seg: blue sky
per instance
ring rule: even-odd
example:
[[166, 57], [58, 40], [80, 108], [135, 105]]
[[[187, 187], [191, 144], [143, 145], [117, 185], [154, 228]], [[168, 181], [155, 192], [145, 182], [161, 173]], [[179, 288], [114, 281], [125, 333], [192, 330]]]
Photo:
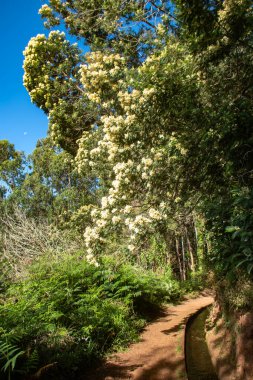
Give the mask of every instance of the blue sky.
[[0, 32], [1, 46], [0, 73], [0, 139], [6, 139], [15, 144], [16, 149], [31, 153], [34, 148], [38, 139], [46, 136], [47, 128], [47, 117], [41, 110], [31, 103], [29, 96], [22, 84], [23, 68], [22, 70], [23, 58], [22, 53], [30, 38], [39, 33], [47, 33], [37, 12], [43, 3], [43, 0], [13, 0], [11, 1], [3, 1], [1, 5], [1, 15]]

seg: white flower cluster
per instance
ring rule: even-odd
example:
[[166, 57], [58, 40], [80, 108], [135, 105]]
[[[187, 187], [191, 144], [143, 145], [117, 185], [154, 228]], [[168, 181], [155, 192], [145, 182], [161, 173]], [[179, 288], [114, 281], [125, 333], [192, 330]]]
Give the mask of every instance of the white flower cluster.
[[89, 99], [90, 100], [95, 103], [101, 104], [104, 97], [104, 93], [108, 97], [108, 91], [118, 91], [118, 82], [125, 65], [125, 58], [117, 54], [111, 54], [105, 55], [103, 52], [97, 51], [89, 53], [86, 54], [86, 60], [87, 64], [81, 66], [81, 77], [83, 85]]
[[[24, 70], [23, 82], [31, 97], [31, 101], [35, 103], [44, 110], [49, 113], [50, 127], [50, 132], [54, 141], [57, 143], [62, 137], [59, 125], [59, 116], [62, 103], [63, 94], [73, 87], [74, 80], [71, 76], [70, 71], [64, 72], [65, 80], [63, 80], [62, 75], [59, 68], [61, 60], [61, 55], [68, 63], [67, 56], [71, 57], [71, 63], [77, 65], [79, 61], [79, 50], [75, 44], [72, 45], [66, 40], [64, 32], [56, 31], [51, 31], [47, 37], [43, 34], [39, 34], [31, 39], [24, 51], [24, 62], [23, 66]], [[48, 6], [44, 5], [41, 10], [48, 10]], [[71, 70], [71, 65], [69, 65]]]
[[39, 12], [38, 13], [44, 18], [50, 17], [53, 13], [52, 9], [46, 4], [43, 4], [39, 10]]
[[[114, 83], [125, 63], [120, 56], [115, 55], [105, 56], [100, 53], [91, 53], [87, 58], [88, 65], [82, 67], [82, 81], [90, 99], [96, 101], [105, 110], [102, 105], [106, 102], [105, 89], [109, 91], [108, 96], [111, 102], [111, 108], [101, 117], [99, 126], [100, 134], [94, 146], [94, 134], [85, 132], [79, 143], [77, 162], [79, 169], [88, 164], [94, 167], [99, 158], [110, 164], [112, 177], [111, 185], [107, 195], [101, 200], [101, 207], [93, 217], [93, 227], [86, 229], [85, 236], [87, 247], [95, 252], [102, 235], [106, 230], [111, 231], [120, 226], [129, 237], [130, 243], [127, 248], [132, 252], [137, 249], [139, 239], [147, 233], [152, 231], [169, 218], [171, 211], [166, 202], [175, 198], [173, 191], [166, 179], [175, 159], [179, 153], [184, 155], [187, 151], [174, 135], [168, 136], [159, 125], [163, 126], [163, 119], [156, 111], [159, 92], [163, 90], [157, 80], [159, 67], [165, 56], [169, 56], [169, 48], [175, 54], [182, 55], [179, 45], [175, 44], [171, 47], [165, 48], [160, 55], [151, 55], [137, 71], [139, 76], [143, 81], [138, 88], [134, 88], [134, 82], [129, 86], [129, 81], [124, 84]], [[156, 125], [149, 124], [151, 116], [149, 112], [153, 112], [160, 124]], [[170, 74], [170, 63], [163, 69]], [[111, 95], [110, 90], [116, 91]], [[170, 172], [176, 177], [176, 173]], [[172, 175], [169, 180], [173, 181]]]
[[26, 87], [30, 94], [32, 101], [36, 101], [37, 96], [45, 96], [46, 92], [49, 88], [45, 87], [45, 81], [38, 81], [37, 86], [31, 90], [32, 86], [32, 79], [30, 73], [31, 69], [38, 64], [38, 52], [43, 45], [45, 45], [47, 40], [45, 34], [39, 34], [35, 37], [31, 38], [28, 44], [23, 53], [24, 57], [25, 57], [23, 66], [24, 70], [23, 82], [25, 87]]

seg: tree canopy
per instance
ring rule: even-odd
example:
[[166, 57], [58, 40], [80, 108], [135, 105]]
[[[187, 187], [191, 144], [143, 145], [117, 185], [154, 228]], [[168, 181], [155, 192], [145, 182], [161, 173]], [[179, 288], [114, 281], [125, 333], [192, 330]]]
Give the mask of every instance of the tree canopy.
[[[63, 32], [51, 31], [48, 37], [39, 35], [31, 40], [25, 51], [24, 82], [32, 100], [49, 115], [49, 130], [53, 140], [73, 155], [76, 169], [84, 176], [96, 178], [103, 195], [99, 205], [90, 207], [92, 224], [86, 228], [85, 237], [89, 254], [99, 253], [108, 236], [123, 234], [128, 237], [128, 250], [137, 253], [146, 237], [157, 232], [166, 234], [185, 222], [194, 210], [204, 215], [210, 236], [215, 236], [210, 255], [223, 271], [231, 265], [242, 265], [251, 273], [252, 252], [250, 247], [252, 167], [252, 32], [253, 12], [251, 0], [141, 1], [69, 1], [51, 0], [39, 10], [49, 28], [63, 24], [68, 32], [84, 43], [89, 50], [85, 53], [69, 42]], [[236, 252], [231, 251], [232, 242], [238, 246]], [[238, 220], [238, 207], [242, 216]], [[230, 231], [237, 231], [231, 237]]]

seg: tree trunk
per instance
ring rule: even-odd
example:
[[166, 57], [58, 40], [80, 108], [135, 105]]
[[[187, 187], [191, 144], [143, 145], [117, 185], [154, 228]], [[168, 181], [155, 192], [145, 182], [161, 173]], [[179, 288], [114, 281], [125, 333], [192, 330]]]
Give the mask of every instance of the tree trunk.
[[190, 268], [192, 272], [195, 272], [195, 265], [193, 251], [189, 236], [187, 232], [187, 227], [185, 230], [187, 244], [190, 258]]
[[175, 238], [176, 253], [178, 264], [179, 271], [180, 275], [180, 280], [183, 281], [184, 279], [182, 265], [181, 263], [180, 256], [179, 243], [177, 238]]
[[183, 281], [187, 280], [186, 279], [186, 274], [185, 259], [185, 255], [184, 240], [182, 235], [181, 239], [182, 255], [182, 271]]

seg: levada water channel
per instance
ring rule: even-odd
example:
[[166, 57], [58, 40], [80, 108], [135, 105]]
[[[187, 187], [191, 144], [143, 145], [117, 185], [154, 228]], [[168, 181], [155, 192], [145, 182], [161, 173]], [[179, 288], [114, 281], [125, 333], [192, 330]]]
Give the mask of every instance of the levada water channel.
[[186, 366], [188, 380], [219, 380], [215, 372], [212, 364], [205, 337], [205, 322], [209, 313], [209, 308], [205, 308], [198, 313], [193, 316], [188, 322], [186, 328], [185, 348]]

